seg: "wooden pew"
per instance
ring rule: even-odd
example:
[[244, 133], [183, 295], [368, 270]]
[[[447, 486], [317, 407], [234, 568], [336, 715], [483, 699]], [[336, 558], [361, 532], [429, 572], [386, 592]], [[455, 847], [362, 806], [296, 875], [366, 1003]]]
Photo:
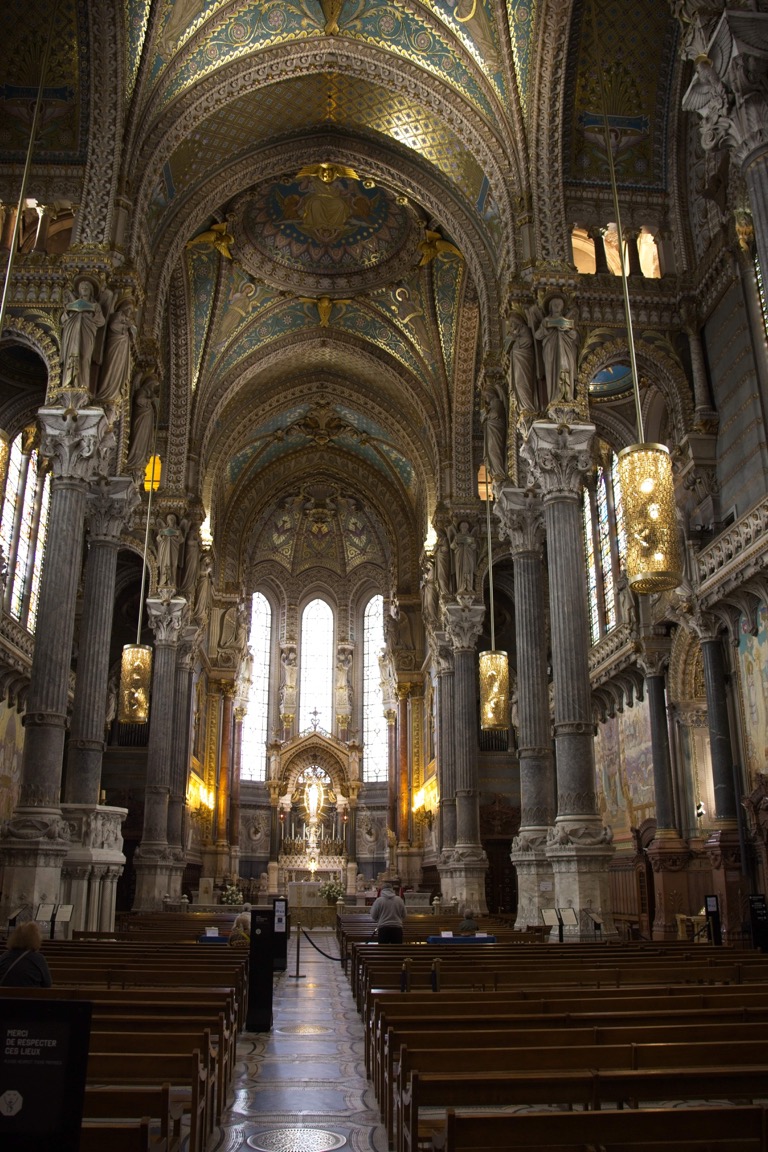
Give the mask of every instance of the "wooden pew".
[[[94, 1121], [136, 1119], [148, 1118], [158, 1123], [160, 1139], [152, 1141], [152, 1152], [179, 1152], [181, 1140], [181, 1121], [184, 1107], [178, 1102], [172, 1102], [170, 1084], [166, 1082], [160, 1085], [142, 1086], [136, 1085], [116, 1087], [97, 1087], [86, 1085], [83, 1109], [84, 1124]], [[107, 1140], [101, 1148], [110, 1147]]]
[[166, 1143], [161, 1139], [152, 1139], [150, 1135], [151, 1122], [149, 1116], [133, 1120], [85, 1120], [81, 1127], [79, 1148], [81, 1152], [104, 1152], [105, 1148], [112, 1152], [166, 1152]]
[[560, 1113], [503, 1113], [467, 1114], [448, 1109], [445, 1132], [435, 1138], [432, 1147], [444, 1152], [507, 1152], [511, 1147], [517, 1152], [570, 1151], [598, 1144], [607, 1145], [611, 1152], [635, 1152], [656, 1147], [665, 1152], [672, 1147], [687, 1152], [707, 1149], [711, 1152], [768, 1152], [768, 1114], [764, 1106], [710, 1107], [705, 1108], [663, 1109]]
[[[545, 1071], [489, 1069], [475, 1072], [431, 1073], [412, 1071], [401, 1103], [402, 1124], [398, 1132], [397, 1152], [415, 1152], [419, 1144], [419, 1113], [422, 1108], [505, 1106], [579, 1105], [597, 1111], [608, 1103], [621, 1106], [626, 1102], [652, 1101], [656, 1102], [695, 1098], [754, 1100], [765, 1096], [768, 1089], [768, 1065], [757, 1066], [727, 1066], [636, 1069], [586, 1069], [550, 1068]], [[430, 1133], [443, 1125], [441, 1120], [434, 1118], [429, 1120]]]

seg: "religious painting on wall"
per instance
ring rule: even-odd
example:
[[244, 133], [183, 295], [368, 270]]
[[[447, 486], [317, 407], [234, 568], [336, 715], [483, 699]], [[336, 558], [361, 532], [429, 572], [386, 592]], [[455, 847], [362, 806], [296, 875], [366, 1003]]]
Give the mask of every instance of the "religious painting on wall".
[[750, 786], [755, 786], [757, 771], [764, 771], [768, 752], [768, 618], [764, 609], [760, 608], [757, 613], [757, 634], [752, 635], [747, 617], [742, 615], [739, 628], [738, 665], [742, 707], [742, 720], [744, 732], [743, 746], [749, 774]]
[[620, 717], [620, 735], [628, 801], [630, 806], [632, 825], [636, 827], [644, 820], [655, 816], [655, 801], [653, 777], [650, 719], [647, 701], [643, 700], [624, 710]]
[[20, 787], [22, 754], [24, 741], [24, 732], [20, 717], [15, 708], [9, 708], [4, 702], [0, 706], [0, 820], [10, 819], [18, 802]]

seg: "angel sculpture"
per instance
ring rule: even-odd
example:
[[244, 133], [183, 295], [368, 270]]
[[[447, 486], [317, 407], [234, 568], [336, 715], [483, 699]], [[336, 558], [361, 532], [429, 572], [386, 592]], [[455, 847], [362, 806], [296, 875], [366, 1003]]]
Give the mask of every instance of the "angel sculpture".
[[95, 298], [94, 286], [90, 280], [82, 278], [75, 284], [76, 294], [70, 293], [61, 316], [61, 342], [62, 388], [77, 388], [91, 392], [91, 371], [97, 335], [106, 322], [102, 306]]
[[438, 257], [450, 253], [458, 256], [463, 259], [461, 252], [455, 245], [445, 240], [439, 232], [425, 229], [425, 236], [419, 245], [422, 255], [418, 267], [426, 266]]
[[233, 255], [231, 251], [231, 246], [234, 242], [234, 237], [229, 231], [228, 223], [217, 223], [187, 242], [186, 247], [190, 248], [201, 244], [210, 244], [223, 256], [229, 260], [233, 260]]

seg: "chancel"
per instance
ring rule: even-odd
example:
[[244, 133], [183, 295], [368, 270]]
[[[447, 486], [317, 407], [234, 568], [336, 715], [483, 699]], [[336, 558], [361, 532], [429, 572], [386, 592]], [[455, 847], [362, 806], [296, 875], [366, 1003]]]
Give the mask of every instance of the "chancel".
[[541, 928], [550, 909], [574, 909], [565, 941], [627, 936], [672, 942], [710, 895], [717, 895], [725, 943], [747, 941], [747, 897], [765, 893], [768, 876], [768, 515], [766, 296], [768, 164], [765, 142], [768, 11], [764, 2], [571, 0], [305, 4], [8, 0], [2, 11], [0, 130], [0, 478], [3, 593], [0, 621], [0, 913], [71, 903], [71, 930], [112, 930], [116, 914], [213, 906], [228, 890], [254, 902], [332, 880], [351, 904], [389, 879], [417, 898]]

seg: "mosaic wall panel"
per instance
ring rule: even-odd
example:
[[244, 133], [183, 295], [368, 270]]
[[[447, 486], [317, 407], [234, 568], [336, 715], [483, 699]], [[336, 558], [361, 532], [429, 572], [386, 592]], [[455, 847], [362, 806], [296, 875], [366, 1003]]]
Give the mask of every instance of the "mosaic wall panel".
[[599, 725], [595, 745], [599, 806], [605, 821], [612, 827], [617, 846], [630, 841], [630, 830], [655, 814], [650, 722], [647, 702], [638, 702]]
[[743, 747], [751, 785], [755, 785], [755, 773], [765, 772], [768, 761], [768, 614], [762, 607], [757, 614], [757, 636], [749, 632], [749, 623], [746, 617], [741, 617], [738, 650], [738, 662], [739, 682], [742, 704], [742, 717], [744, 733]]
[[126, 31], [126, 47], [127, 53], [126, 70], [128, 94], [132, 92], [135, 84], [146, 34], [151, 4], [151, 0], [127, 0], [125, 7]]
[[535, 23], [537, 0], [506, 0], [510, 34], [520, 98], [523, 109], [527, 110], [533, 35]]
[[0, 704], [0, 821], [10, 819], [18, 802], [20, 792], [22, 755], [24, 740], [24, 731], [22, 725], [22, 718], [14, 708], [10, 708], [4, 702]]

